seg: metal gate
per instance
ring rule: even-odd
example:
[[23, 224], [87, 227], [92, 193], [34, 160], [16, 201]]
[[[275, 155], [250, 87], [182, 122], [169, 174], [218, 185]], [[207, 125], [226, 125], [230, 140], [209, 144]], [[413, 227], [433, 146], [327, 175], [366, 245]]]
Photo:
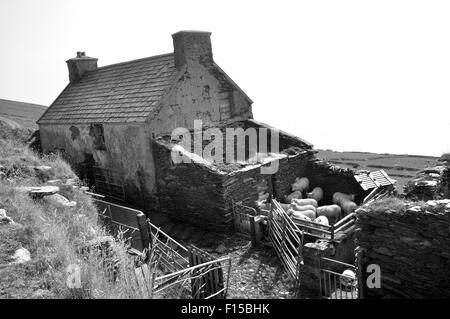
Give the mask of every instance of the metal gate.
[[320, 257], [319, 268], [320, 266], [320, 293], [322, 298], [331, 299], [358, 299], [360, 292], [358, 288], [358, 279], [356, 266], [324, 257]]
[[299, 271], [300, 267], [303, 262], [302, 254], [303, 234], [284, 210], [277, 201], [273, 198], [271, 213], [269, 219], [269, 237], [277, 254], [290, 277], [298, 284], [299, 282]]
[[124, 201], [125, 199], [125, 195], [124, 184], [122, 176], [119, 171], [109, 169], [102, 167], [97, 166], [93, 166], [95, 187], [97, 192], [117, 200]]

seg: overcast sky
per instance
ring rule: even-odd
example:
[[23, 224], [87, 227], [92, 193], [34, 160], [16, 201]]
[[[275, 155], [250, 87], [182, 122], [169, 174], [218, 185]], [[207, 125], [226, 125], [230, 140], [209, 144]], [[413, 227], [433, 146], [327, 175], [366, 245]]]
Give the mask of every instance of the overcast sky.
[[236, 1], [170, 1], [0, 0], [0, 98], [50, 105], [68, 82], [66, 60], [80, 51], [99, 59], [100, 66], [174, 51], [171, 35], [180, 30], [202, 30], [212, 32], [213, 58], [221, 67], [252, 99], [255, 119], [278, 127], [310, 141], [318, 148], [327, 149], [435, 155], [450, 151], [450, 1], [379, 1]]

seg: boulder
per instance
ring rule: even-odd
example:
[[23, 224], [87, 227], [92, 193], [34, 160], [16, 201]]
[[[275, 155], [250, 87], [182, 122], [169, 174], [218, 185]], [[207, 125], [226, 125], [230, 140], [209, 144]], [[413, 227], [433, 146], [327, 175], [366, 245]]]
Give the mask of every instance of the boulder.
[[37, 166], [33, 167], [34, 170], [37, 178], [38, 177], [42, 182], [45, 182], [52, 178], [53, 172], [53, 168], [49, 166], [41, 165], [42, 166]]
[[52, 194], [54, 195], [45, 196], [44, 199], [46, 202], [55, 207], [60, 208], [69, 208], [74, 207], [78, 204], [74, 201], [70, 201], [66, 198], [63, 196], [59, 194]]
[[59, 187], [55, 186], [23, 186], [19, 187], [15, 187], [15, 191], [17, 192], [24, 193], [28, 193], [31, 197], [36, 198], [41, 198], [45, 196], [52, 195], [60, 191]]
[[31, 260], [31, 255], [29, 251], [25, 248], [21, 247], [15, 251], [15, 253], [12, 258], [13, 260], [14, 261], [9, 264], [22, 264], [27, 262]]
[[36, 187], [29, 191], [29, 195], [34, 198], [41, 198], [45, 196], [49, 196], [54, 195], [60, 191], [60, 188], [56, 186], [44, 186], [40, 187]]

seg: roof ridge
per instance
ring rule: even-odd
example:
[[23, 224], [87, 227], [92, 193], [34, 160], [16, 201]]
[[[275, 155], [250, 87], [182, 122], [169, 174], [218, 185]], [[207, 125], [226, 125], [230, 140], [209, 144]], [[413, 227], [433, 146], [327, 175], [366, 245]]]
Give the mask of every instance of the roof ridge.
[[95, 71], [111, 67], [113, 67], [125, 64], [139, 62], [144, 60], [148, 60], [165, 56], [169, 56], [175, 54], [173, 53], [165, 53], [167, 54], [162, 54], [148, 57], [137, 59], [121, 62], [111, 64], [99, 67], [92, 71]]

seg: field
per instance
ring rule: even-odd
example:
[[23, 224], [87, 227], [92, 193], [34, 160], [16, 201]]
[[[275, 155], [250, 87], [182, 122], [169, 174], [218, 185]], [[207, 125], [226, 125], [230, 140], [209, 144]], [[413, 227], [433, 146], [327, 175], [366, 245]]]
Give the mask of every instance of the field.
[[391, 178], [397, 180], [397, 189], [401, 192], [406, 182], [415, 176], [416, 172], [424, 168], [424, 167], [432, 165], [437, 159], [436, 157], [416, 155], [405, 155], [383, 154], [364, 152], [338, 152], [330, 150], [319, 150], [317, 156], [322, 159], [330, 162], [338, 166], [346, 168], [350, 168], [356, 171], [363, 170], [368, 170], [372, 171], [382, 169], [386, 171]]
[[47, 107], [46, 106], [33, 104], [0, 99], [0, 121], [2, 121], [13, 128], [18, 128], [20, 127], [35, 130], [33, 129], [37, 129], [36, 120], [43, 114]]

